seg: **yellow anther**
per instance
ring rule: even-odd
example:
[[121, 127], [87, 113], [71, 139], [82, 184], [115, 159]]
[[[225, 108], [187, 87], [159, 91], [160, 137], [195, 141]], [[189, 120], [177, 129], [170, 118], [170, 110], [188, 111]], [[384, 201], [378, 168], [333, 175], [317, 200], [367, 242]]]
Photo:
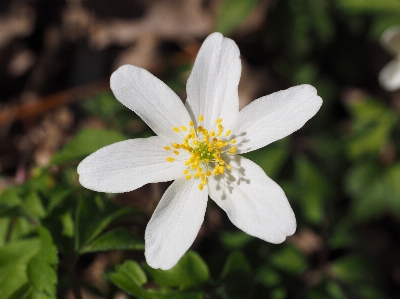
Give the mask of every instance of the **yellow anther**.
[[234, 145], [232, 148], [231, 146], [231, 150], [230, 148], [229, 153], [233, 154], [234, 152], [235, 154], [236, 148]]
[[202, 115], [199, 116], [199, 120], [201, 123], [204, 119], [204, 116]]
[[166, 150], [170, 150], [171, 148], [168, 146], [164, 146], [165, 151]]
[[[183, 131], [187, 131], [187, 127], [185, 126], [181, 126], [181, 128]], [[228, 135], [227, 134], [227, 136], [228, 136]]]
[[201, 190], [203, 190], [204, 187], [203, 184], [199, 184], [198, 188]]
[[212, 151], [213, 153], [213, 148], [211, 147], [210, 147], [206, 150], [211, 153]]
[[232, 144], [236, 143], [236, 139], [233, 139], [230, 141], [231, 143]]
[[175, 155], [179, 155], [179, 152], [176, 150], [173, 151]]
[[190, 160], [186, 160], [185, 163], [185, 165], [189, 165], [191, 163]]
[[226, 164], [226, 166], [230, 171], [232, 168], [230, 164]]
[[211, 176], [211, 171], [208, 170], [206, 173], [207, 178], [208, 177]]
[[186, 169], [184, 172], [185, 175], [189, 173], [189, 169]]
[[231, 134], [231, 130], [228, 130], [225, 135], [225, 136], [229, 136]]
[[190, 124], [190, 126], [193, 127], [194, 125], [193, 121], [191, 119]]
[[222, 122], [222, 118], [220, 118], [216, 120], [217, 125], [218, 124]]
[[176, 149], [178, 149], [182, 146], [180, 144], [174, 143], [171, 145]]
[[167, 161], [170, 162], [172, 162], [176, 160], [172, 157], [167, 157]]
[[210, 136], [214, 137], [215, 135], [215, 131], [213, 129], [210, 134]]
[[197, 170], [200, 174], [202, 172], [202, 168], [200, 167], [199, 166]]
[[180, 129], [178, 127], [174, 127], [173, 130], [176, 132], [180, 132]]
[[192, 177], [189, 173], [188, 176], [187, 174], [185, 178], [187, 179], [185, 180], [188, 180]]
[[196, 173], [194, 176], [196, 179], [200, 177], [200, 173]]
[[220, 165], [219, 167], [219, 171], [222, 175], [224, 172], [224, 167]]

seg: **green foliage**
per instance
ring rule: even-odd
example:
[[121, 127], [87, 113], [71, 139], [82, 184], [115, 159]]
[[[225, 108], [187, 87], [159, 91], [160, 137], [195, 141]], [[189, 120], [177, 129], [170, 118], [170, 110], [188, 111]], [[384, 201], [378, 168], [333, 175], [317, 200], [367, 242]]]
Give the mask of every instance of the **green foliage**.
[[89, 155], [99, 149], [107, 145], [117, 142], [122, 141], [128, 138], [118, 132], [110, 130], [100, 129], [83, 129], [59, 152], [53, 156], [52, 163], [56, 165], [62, 164], [74, 161], [85, 157]]
[[355, 12], [361, 13], [367, 12], [371, 13], [384, 12], [394, 12], [392, 11], [400, 12], [400, 5], [399, 1], [395, 0], [375, 1], [377, 0], [338, 0], [338, 6], [345, 10], [351, 10]]
[[203, 298], [202, 292], [199, 288], [209, 280], [209, 274], [207, 266], [196, 253], [189, 251], [182, 258], [175, 267], [169, 270], [165, 271], [151, 268], [145, 264], [144, 268], [158, 285], [163, 288], [160, 290], [142, 288], [144, 284], [148, 281], [145, 273], [138, 263], [131, 261], [126, 261], [121, 265], [117, 266], [115, 272], [109, 274], [111, 281], [119, 287], [130, 294], [142, 299], [149, 299], [153, 298], [158, 299], [176, 298], [181, 299], [181, 298], [198, 299]]
[[221, 33], [225, 35], [229, 34], [232, 30], [245, 20], [248, 15], [253, 11], [257, 4], [258, 4], [259, 0], [249, 0], [245, 1], [239, 0], [224, 0], [219, 8], [219, 12], [216, 26], [215, 27], [215, 31]]
[[85, 198], [81, 198], [78, 203], [75, 221], [75, 251], [81, 254], [86, 252], [102, 250], [100, 248], [118, 249], [118, 247], [124, 248], [131, 248], [135, 247], [139, 248], [142, 246], [141, 242], [137, 238], [133, 239], [123, 238], [132, 235], [126, 230], [122, 230], [112, 231], [100, 236], [101, 232], [114, 221], [123, 216], [131, 214], [137, 214], [137, 210], [132, 208], [118, 208], [117, 206], [113, 205], [97, 196], [93, 199], [89, 200]]
[[350, 157], [354, 159], [370, 154], [378, 154], [387, 141], [393, 129], [393, 127], [396, 121], [396, 115], [389, 109], [377, 101], [375, 100], [359, 100], [361, 101], [350, 102], [349, 107], [350, 111], [353, 115], [353, 129], [351, 135], [349, 136], [348, 147]]
[[209, 270], [207, 266], [204, 262], [199, 255], [192, 251], [189, 251], [184, 255], [176, 266], [169, 270], [165, 271], [158, 269], [154, 269], [149, 266], [145, 263], [144, 267], [147, 273], [153, 278], [154, 282], [163, 287], [175, 287], [181, 289], [186, 289], [195, 287], [200, 286], [207, 282], [210, 278]]
[[[133, 137], [146, 137], [152, 134], [138, 116], [115, 100], [111, 92], [101, 93], [79, 104], [80, 111], [101, 120], [108, 129], [85, 129], [79, 132], [56, 154], [48, 168], [32, 167], [25, 183], [0, 190], [0, 299], [39, 299], [64, 298], [68, 292], [89, 292], [101, 298], [115, 298], [122, 292], [134, 298], [155, 299], [191, 299], [280, 298], [334, 299], [349, 298], [376, 299], [397, 298], [396, 272], [398, 229], [400, 213], [400, 131], [398, 94], [381, 91], [377, 81], [378, 72], [390, 58], [380, 47], [378, 39], [381, 33], [391, 25], [400, 25], [400, 0], [280, 0], [269, 5], [264, 25], [248, 36], [242, 36], [238, 29], [261, 1], [226, 0], [219, 8], [215, 30], [228, 34], [239, 41], [243, 61], [263, 72], [267, 70], [269, 78], [267, 89], [281, 89], [298, 84], [313, 84], [324, 101], [322, 108], [302, 129], [290, 136], [244, 156], [255, 162], [283, 188], [295, 212], [298, 232], [281, 244], [270, 244], [246, 234], [233, 226], [227, 227], [228, 221], [223, 212], [206, 215], [205, 222], [193, 246], [180, 260], [175, 267], [167, 271], [152, 268], [144, 262], [144, 231], [154, 202], [150, 202], [144, 211], [121, 204], [125, 199], [147, 196], [150, 189], [144, 188], [125, 197], [88, 191], [79, 185], [76, 169], [78, 161], [104, 146]], [[190, 66], [189, 61], [179, 62], [182, 52], [168, 59], [162, 80], [182, 95]], [[85, 274], [99, 260], [107, 262], [95, 283], [89, 282]], [[155, 190], [163, 190], [167, 185], [161, 184]]]
[[33, 298], [42, 296], [44, 298], [55, 298], [56, 294], [56, 289], [57, 277], [56, 268], [58, 261], [58, 252], [49, 233], [46, 229], [39, 227], [38, 230], [40, 240], [40, 244], [38, 254], [33, 257], [29, 262], [27, 266], [27, 274], [32, 290], [31, 297]]

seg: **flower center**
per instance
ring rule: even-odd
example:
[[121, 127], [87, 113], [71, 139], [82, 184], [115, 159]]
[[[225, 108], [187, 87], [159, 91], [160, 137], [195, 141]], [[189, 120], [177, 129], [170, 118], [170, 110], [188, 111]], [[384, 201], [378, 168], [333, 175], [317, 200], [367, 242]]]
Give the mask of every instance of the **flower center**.
[[[184, 172], [185, 178], [188, 180], [192, 178], [202, 180], [198, 187], [201, 191], [207, 183], [208, 177], [212, 175], [217, 175], [224, 174], [225, 169], [231, 169], [231, 166], [225, 162], [226, 155], [234, 154], [236, 150], [235, 146], [232, 145], [236, 143], [236, 139], [228, 139], [231, 134], [231, 130], [225, 131], [222, 124], [222, 119], [215, 120], [218, 127], [218, 132], [213, 130], [210, 132], [202, 126], [200, 125], [204, 118], [203, 114], [199, 116], [199, 125], [195, 131], [193, 121], [190, 121], [190, 125], [189, 130], [186, 126], [176, 127], [172, 128], [176, 132], [189, 132], [181, 144], [174, 143], [169, 146], [165, 146], [164, 149], [168, 151], [172, 151], [177, 157], [182, 149], [190, 153], [190, 158], [184, 162], [187, 167]], [[174, 162], [176, 158], [169, 156], [166, 161]]]

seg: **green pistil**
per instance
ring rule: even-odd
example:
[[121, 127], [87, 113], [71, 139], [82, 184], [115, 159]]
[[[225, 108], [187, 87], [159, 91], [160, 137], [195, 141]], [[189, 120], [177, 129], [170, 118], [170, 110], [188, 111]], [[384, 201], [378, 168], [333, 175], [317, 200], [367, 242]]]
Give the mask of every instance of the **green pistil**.
[[213, 154], [215, 153], [215, 149], [213, 149], [211, 153], [210, 151], [209, 153], [207, 144], [204, 142], [199, 142], [198, 146], [195, 148], [193, 149], [194, 153], [199, 153], [200, 157], [198, 158], [201, 160], [210, 160], [214, 159], [214, 158]]

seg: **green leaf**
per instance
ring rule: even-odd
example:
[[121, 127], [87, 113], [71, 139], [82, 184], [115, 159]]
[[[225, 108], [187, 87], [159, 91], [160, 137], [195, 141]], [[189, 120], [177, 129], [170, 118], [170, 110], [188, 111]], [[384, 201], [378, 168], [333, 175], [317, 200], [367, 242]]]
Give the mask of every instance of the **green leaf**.
[[313, 165], [304, 157], [301, 156], [296, 158], [295, 163], [295, 174], [297, 186], [297, 191], [296, 195], [301, 204], [300, 206], [303, 210], [303, 214], [308, 221], [314, 224], [317, 224], [322, 222], [324, 218], [324, 201], [330, 196], [331, 192], [329, 184], [323, 173]]
[[353, 116], [353, 129], [351, 134], [348, 139], [347, 145], [350, 158], [355, 159], [372, 154], [378, 154], [387, 141], [396, 121], [396, 114], [376, 100], [361, 100], [356, 102], [351, 102], [349, 108]]
[[226, 35], [228, 34], [246, 19], [246, 18], [255, 8], [259, 1], [257, 0], [245, 0], [247, 1], [239, 0], [225, 0], [220, 7], [216, 26], [214, 31], [216, 31]]
[[225, 264], [223, 270], [221, 274], [221, 278], [225, 285], [226, 291], [230, 298], [249, 298], [249, 295], [252, 290], [253, 281], [254, 275], [250, 264], [247, 259], [243, 253], [239, 251], [235, 251], [229, 255]]
[[129, 249], [134, 250], [144, 250], [144, 241], [131, 231], [127, 229], [123, 228], [117, 228], [101, 235], [89, 243], [84, 246], [80, 252], [81, 254], [91, 252], [113, 250], [125, 250]]
[[107, 145], [121, 141], [126, 140], [127, 137], [118, 132], [110, 130], [104, 129], [83, 129], [59, 152], [54, 155], [52, 160], [52, 164], [58, 165], [80, 159], [85, 157], [99, 149]]
[[365, 285], [374, 281], [374, 276], [369, 266], [368, 260], [361, 257], [357, 255], [350, 255], [334, 261], [331, 265], [331, 270], [335, 277], [339, 279], [347, 284], [354, 285]]
[[29, 281], [32, 286], [34, 291], [39, 294], [42, 294], [46, 296], [56, 296], [56, 288], [57, 278], [56, 267], [58, 260], [57, 249], [53, 243], [52, 239], [49, 232], [45, 229], [41, 227], [39, 227], [40, 246], [38, 254], [33, 257], [29, 262], [27, 266], [27, 274]]
[[346, 190], [354, 199], [352, 203], [353, 205], [354, 219], [360, 221], [381, 217], [385, 212], [389, 212], [395, 215], [400, 215], [400, 203], [398, 199], [400, 198], [400, 189], [399, 185], [400, 175], [400, 163], [396, 163], [385, 169], [383, 169], [371, 163], [367, 163], [357, 165], [350, 170], [345, 179], [345, 184]]
[[254, 238], [244, 232], [237, 230], [238, 231], [230, 232], [222, 232], [220, 235], [221, 242], [226, 248], [231, 250], [234, 249], [240, 249], [242, 248], [253, 240], [254, 240]]
[[31, 192], [26, 196], [25, 201], [26, 208], [33, 212], [34, 215], [39, 219], [44, 217], [46, 213], [41, 200], [37, 192]]
[[170, 287], [175, 287], [181, 289], [186, 289], [202, 285], [210, 279], [208, 267], [198, 254], [193, 251], [188, 251], [179, 261], [172, 269], [164, 271], [159, 269], [153, 269], [145, 263], [144, 268], [148, 274], [152, 277], [155, 282], [161, 286]]
[[283, 271], [294, 274], [298, 274], [304, 271], [307, 267], [307, 263], [304, 256], [298, 249], [293, 246], [285, 245], [282, 249], [278, 251], [271, 257], [271, 261], [274, 266]]
[[152, 289], [143, 289], [142, 285], [148, 281], [145, 274], [141, 268], [136, 262], [132, 261], [125, 261], [124, 264], [116, 266], [116, 271], [110, 274], [109, 275], [111, 281], [121, 289], [130, 294], [141, 299], [202, 299], [204, 295], [200, 292], [196, 291], [177, 291], [165, 290], [159, 291]]
[[0, 248], [0, 298], [7, 298], [20, 291], [27, 284], [28, 280], [26, 272], [28, 261], [39, 251], [40, 245], [39, 237], [26, 240], [13, 242]]
[[77, 252], [83, 253], [83, 248], [97, 237], [110, 223], [124, 215], [138, 213], [137, 209], [127, 207], [121, 208], [114, 205], [98, 196], [93, 201], [93, 198], [81, 198], [78, 203], [75, 220], [75, 247]]

